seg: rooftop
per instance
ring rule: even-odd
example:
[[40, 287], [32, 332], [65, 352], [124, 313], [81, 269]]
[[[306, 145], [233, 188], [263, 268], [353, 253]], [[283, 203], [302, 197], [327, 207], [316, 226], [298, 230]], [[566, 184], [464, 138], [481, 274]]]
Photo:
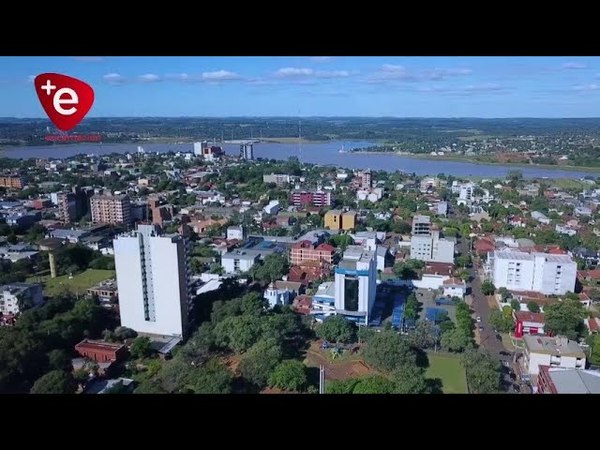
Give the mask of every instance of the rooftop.
[[580, 346], [574, 341], [569, 340], [565, 337], [557, 336], [558, 337], [535, 336], [525, 335], [523, 338], [526, 346], [531, 352], [565, 356], [574, 356], [582, 358], [586, 357]]
[[94, 341], [85, 339], [74, 346], [78, 350], [88, 349], [91, 350], [108, 350], [115, 351], [125, 346], [120, 343], [111, 343], [103, 341]]
[[513, 313], [517, 321], [527, 322], [544, 323], [544, 319], [545, 317], [543, 313], [535, 313], [527, 311], [514, 311]]
[[573, 369], [549, 368], [548, 373], [559, 394], [600, 394], [600, 371]]
[[416, 223], [431, 223], [431, 219], [429, 216], [423, 215], [415, 215], [413, 218], [413, 224]]
[[331, 297], [335, 297], [335, 286], [334, 282], [330, 281], [332, 282], [325, 282], [319, 285], [317, 292], [316, 291], [315, 297], [324, 296]]
[[28, 283], [16, 282], [0, 286], [0, 292], [8, 291], [13, 295], [17, 294], [17, 295], [22, 293], [26, 291], [31, 288], [39, 285]]
[[222, 259], [231, 259], [250, 260], [254, 259], [262, 253], [258, 250], [252, 249], [244, 249], [240, 250], [233, 250], [235, 251], [225, 253], [222, 257]]

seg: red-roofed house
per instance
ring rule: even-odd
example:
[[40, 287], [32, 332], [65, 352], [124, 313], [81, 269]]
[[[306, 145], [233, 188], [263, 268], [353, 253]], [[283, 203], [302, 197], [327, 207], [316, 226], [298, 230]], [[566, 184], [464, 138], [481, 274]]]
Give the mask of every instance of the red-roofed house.
[[595, 269], [593, 270], [581, 270], [577, 271], [577, 274], [580, 279], [587, 281], [596, 281], [600, 280], [600, 269]]
[[521, 337], [525, 334], [535, 335], [539, 334], [543, 335], [545, 322], [543, 313], [534, 313], [527, 311], [513, 311], [513, 318], [515, 322], [515, 337]]
[[591, 317], [587, 319], [584, 319], [584, 322], [590, 333], [597, 334], [600, 330], [600, 319]]
[[295, 312], [305, 315], [309, 315], [312, 308], [312, 297], [307, 295], [299, 295], [293, 299], [292, 308]]
[[127, 350], [123, 344], [110, 343], [102, 341], [92, 341], [86, 339], [75, 345], [75, 351], [83, 357], [99, 362], [114, 362], [122, 359], [126, 356]]
[[433, 275], [450, 275], [454, 267], [455, 266], [451, 263], [427, 262], [424, 269], [423, 273]]
[[495, 250], [495, 246], [492, 238], [488, 237], [484, 237], [479, 239], [474, 242], [473, 247], [474, 251], [480, 256], [488, 255], [486, 254]]
[[452, 277], [443, 281], [443, 295], [447, 296], [452, 297], [456, 296], [462, 299], [466, 293], [466, 283], [461, 279]]
[[305, 240], [292, 245], [290, 252], [290, 261], [291, 265], [300, 265], [304, 262], [308, 261], [325, 262], [328, 264], [332, 264], [332, 259], [335, 251], [334, 247], [328, 244], [323, 243], [315, 247], [310, 241]]

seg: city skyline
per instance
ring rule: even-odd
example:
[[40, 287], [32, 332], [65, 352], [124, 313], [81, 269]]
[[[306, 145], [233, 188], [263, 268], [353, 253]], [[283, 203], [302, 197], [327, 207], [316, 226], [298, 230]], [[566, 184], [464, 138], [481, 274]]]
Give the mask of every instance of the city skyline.
[[32, 78], [42, 72], [59, 72], [82, 79], [94, 87], [96, 98], [88, 117], [161, 117], [302, 116], [480, 117], [485, 118], [523, 117], [557, 118], [566, 117], [600, 117], [600, 58], [595, 57], [232, 57], [1, 57], [0, 95], [4, 100], [0, 106], [0, 117], [45, 118], [32, 85]]

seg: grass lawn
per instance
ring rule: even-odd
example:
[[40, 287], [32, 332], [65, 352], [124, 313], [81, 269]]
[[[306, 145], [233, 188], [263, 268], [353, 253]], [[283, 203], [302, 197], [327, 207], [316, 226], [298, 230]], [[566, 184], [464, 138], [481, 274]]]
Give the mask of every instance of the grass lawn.
[[458, 393], [467, 393], [467, 386], [465, 372], [458, 357], [448, 355], [432, 353], [428, 353], [429, 367], [427, 368], [426, 377], [431, 379], [438, 378], [442, 380], [442, 389], [445, 394]]
[[580, 189], [590, 185], [586, 183], [578, 180], [566, 178], [562, 179], [558, 179], [552, 180], [552, 185], [564, 189], [571, 189], [573, 188]]
[[111, 270], [89, 269], [79, 274], [75, 275], [70, 280], [68, 274], [51, 279], [49, 275], [41, 276], [34, 276], [27, 279], [26, 282], [42, 283], [44, 295], [52, 297], [65, 291], [69, 291], [73, 293], [82, 294], [89, 288], [100, 282], [110, 278], [114, 278], [115, 272]]

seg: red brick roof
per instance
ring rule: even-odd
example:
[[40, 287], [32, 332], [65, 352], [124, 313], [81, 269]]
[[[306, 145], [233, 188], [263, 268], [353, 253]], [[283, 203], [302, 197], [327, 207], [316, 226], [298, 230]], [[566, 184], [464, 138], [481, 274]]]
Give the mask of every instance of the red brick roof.
[[595, 332], [596, 332], [600, 331], [600, 324], [598, 323], [598, 319], [594, 318], [589, 318], [589, 319], [587, 322], [588, 327], [590, 331]]
[[545, 315], [542, 313], [535, 313], [527, 311], [514, 311], [513, 314], [517, 321], [541, 323], [541, 324], [545, 323]]
[[320, 250], [324, 251], [333, 252], [335, 251], [335, 248], [329, 244], [325, 243], [322, 243], [316, 247], [316, 250]]
[[473, 245], [474, 250], [478, 253], [486, 253], [492, 251], [494, 251], [495, 247], [494, 244], [490, 238], [482, 238], [477, 240], [476, 240]]
[[311, 248], [313, 248], [311, 241], [307, 240], [302, 240], [304, 241], [300, 241], [292, 245], [292, 249]]
[[457, 285], [464, 286], [465, 284], [465, 282], [461, 279], [453, 277], [443, 281], [443, 285], [447, 286], [452, 285]]
[[586, 278], [594, 279], [592, 280], [600, 279], [600, 269], [595, 269], [593, 270], [581, 270], [577, 271], [578, 276], [582, 277], [588, 279]]
[[437, 275], [444, 274], [450, 274], [455, 264], [449, 263], [430, 262], [425, 265], [424, 273], [429, 274]]

